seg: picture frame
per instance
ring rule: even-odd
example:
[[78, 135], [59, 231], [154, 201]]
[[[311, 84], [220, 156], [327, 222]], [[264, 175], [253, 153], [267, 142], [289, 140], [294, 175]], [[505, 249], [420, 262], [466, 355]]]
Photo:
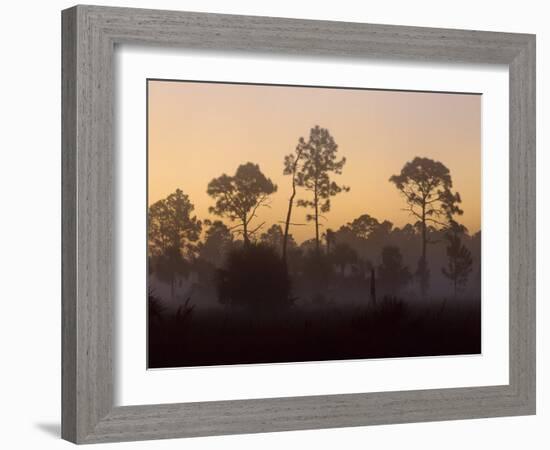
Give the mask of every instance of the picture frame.
[[[62, 12], [62, 424], [62, 438], [77, 443], [89, 443], [250, 433], [536, 414], [535, 346], [535, 35], [290, 19], [91, 6], [75, 6]], [[115, 195], [113, 165], [115, 160], [114, 123], [113, 55], [117, 44], [139, 44], [207, 50], [322, 56], [507, 65], [509, 72], [510, 264], [509, 297], [509, 381], [507, 385], [403, 391], [126, 406], [114, 406], [113, 339], [115, 264], [113, 256]]]

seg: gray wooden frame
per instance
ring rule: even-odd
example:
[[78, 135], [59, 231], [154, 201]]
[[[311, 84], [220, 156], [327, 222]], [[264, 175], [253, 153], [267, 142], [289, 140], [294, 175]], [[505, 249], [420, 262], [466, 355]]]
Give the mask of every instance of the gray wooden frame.
[[[260, 432], [533, 414], [535, 410], [535, 39], [534, 35], [256, 17], [88, 6], [76, 6], [62, 12], [62, 204], [63, 208], [62, 227], [62, 438], [78, 443], [84, 443]], [[509, 385], [497, 386], [244, 400], [114, 407], [112, 355], [114, 298], [113, 227], [114, 205], [113, 190], [113, 51], [117, 43], [134, 43], [202, 49], [361, 58], [369, 57], [493, 64], [505, 64], [509, 67], [510, 95], [510, 281]]]

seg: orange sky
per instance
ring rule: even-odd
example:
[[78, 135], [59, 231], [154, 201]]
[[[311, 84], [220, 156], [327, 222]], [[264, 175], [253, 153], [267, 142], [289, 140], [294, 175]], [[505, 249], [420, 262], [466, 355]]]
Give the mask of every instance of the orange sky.
[[[398, 226], [414, 221], [403, 208], [404, 202], [395, 187], [388, 180], [390, 176], [399, 172], [404, 164], [416, 156], [428, 157], [442, 162], [450, 169], [454, 187], [462, 196], [464, 215], [459, 219], [472, 233], [480, 230], [481, 204], [481, 95], [474, 95], [367, 90], [199, 83], [195, 82], [149, 81], [148, 118], [148, 203], [153, 203], [179, 188], [188, 194], [200, 219], [215, 219], [207, 210], [215, 201], [205, 193], [208, 182], [223, 173], [233, 175], [238, 165], [249, 161], [260, 165], [262, 172], [278, 185], [278, 191], [272, 196], [271, 207], [258, 211], [257, 225], [266, 220], [263, 230], [284, 219], [291, 188], [291, 178], [283, 175], [283, 157], [293, 151], [300, 135], [307, 139], [310, 128], [317, 124], [329, 130], [339, 147], [339, 155], [348, 158], [342, 175], [333, 177], [336, 182], [352, 187], [350, 191], [333, 197], [331, 211], [326, 214], [325, 226], [335, 229], [366, 212], [381, 221], [386, 219]], [[298, 242], [314, 237], [314, 226], [293, 227], [291, 231]], [[306, 208], [294, 208], [293, 221], [305, 223]], [[305, 191], [299, 190], [297, 198], [307, 195]]]

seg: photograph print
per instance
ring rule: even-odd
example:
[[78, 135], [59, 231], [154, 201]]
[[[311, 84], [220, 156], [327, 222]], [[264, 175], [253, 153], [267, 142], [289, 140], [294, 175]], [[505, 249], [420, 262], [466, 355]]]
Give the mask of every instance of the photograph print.
[[149, 369], [201, 366], [481, 354], [481, 94], [147, 79], [147, 349]]

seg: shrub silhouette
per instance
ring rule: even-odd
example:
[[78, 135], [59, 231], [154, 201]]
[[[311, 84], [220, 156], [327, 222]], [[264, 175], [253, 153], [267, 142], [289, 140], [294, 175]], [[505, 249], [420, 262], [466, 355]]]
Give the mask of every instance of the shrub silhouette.
[[309, 284], [314, 293], [317, 293], [319, 289], [324, 289], [328, 282], [332, 276], [333, 272], [332, 264], [330, 259], [325, 253], [318, 253], [314, 250], [311, 250], [305, 254], [303, 260], [303, 274], [304, 278]]
[[156, 320], [161, 322], [163, 313], [165, 309], [161, 301], [155, 294], [152, 290], [149, 290], [148, 297], [148, 316], [150, 321]]
[[408, 312], [406, 305], [403, 300], [397, 297], [393, 296], [384, 296], [382, 301], [376, 312], [377, 320], [385, 321], [388, 323], [395, 322], [402, 319], [406, 317]]
[[[410, 319], [410, 312], [403, 300], [397, 297], [385, 295], [377, 304], [371, 303], [370, 307], [360, 315], [352, 320], [352, 324], [358, 329], [379, 337], [393, 334], [398, 330], [404, 330], [403, 323]], [[379, 343], [381, 349], [388, 343]]]
[[249, 245], [232, 249], [227, 256], [225, 267], [218, 271], [217, 289], [220, 303], [233, 306], [240, 306], [257, 310], [274, 309], [288, 307], [293, 303], [290, 297], [290, 280], [284, 262], [275, 249], [262, 243], [250, 243]]
[[346, 243], [337, 243], [333, 250], [329, 256], [330, 261], [334, 263], [340, 270], [340, 274], [344, 276], [346, 267], [348, 264], [352, 265], [358, 262], [358, 257], [357, 253], [351, 246]]
[[403, 257], [399, 248], [391, 245], [387, 245], [382, 250], [381, 258], [382, 262], [378, 268], [378, 273], [381, 286], [387, 292], [391, 294], [395, 294], [405, 287], [409, 282], [411, 278], [411, 275], [408, 268], [403, 263]]

